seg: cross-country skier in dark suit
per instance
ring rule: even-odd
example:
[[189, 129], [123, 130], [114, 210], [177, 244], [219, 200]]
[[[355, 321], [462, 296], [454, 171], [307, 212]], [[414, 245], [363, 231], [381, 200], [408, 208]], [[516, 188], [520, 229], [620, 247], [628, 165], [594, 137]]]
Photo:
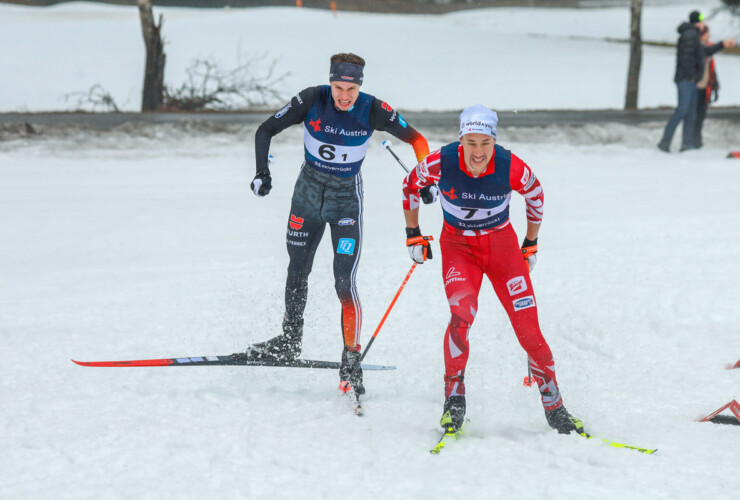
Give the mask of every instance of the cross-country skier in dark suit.
[[[307, 298], [307, 281], [312, 268], [314, 256], [327, 224], [330, 229], [334, 254], [333, 265], [336, 292], [341, 304], [341, 323], [343, 342], [341, 381], [348, 381], [358, 395], [364, 393], [361, 368], [349, 381], [349, 376], [359, 361], [362, 311], [356, 285], [356, 275], [363, 242], [363, 191], [361, 169], [372, 133], [376, 130], [384, 131], [411, 145], [419, 162], [429, 153], [428, 141], [385, 102], [361, 91], [365, 61], [357, 55], [344, 53], [331, 56], [329, 84], [304, 89], [279, 111], [260, 125], [255, 137], [256, 175], [251, 185], [254, 194], [261, 197], [270, 193], [271, 181], [268, 159], [271, 138], [292, 125], [303, 123], [305, 158], [293, 194], [286, 239], [290, 259], [285, 290], [285, 312], [281, 335], [248, 348], [247, 355], [256, 360], [292, 360], [300, 355], [303, 331], [303, 316]], [[433, 202], [437, 191], [426, 191], [427, 202]]]

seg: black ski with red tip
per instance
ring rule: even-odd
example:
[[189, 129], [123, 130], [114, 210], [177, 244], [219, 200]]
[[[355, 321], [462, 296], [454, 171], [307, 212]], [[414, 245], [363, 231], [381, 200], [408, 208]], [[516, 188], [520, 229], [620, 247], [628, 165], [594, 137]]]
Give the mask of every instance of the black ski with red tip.
[[[317, 360], [297, 359], [289, 361], [257, 361], [248, 359], [247, 355], [241, 352], [229, 355], [215, 356], [204, 356], [168, 358], [108, 361], [83, 361], [71, 360], [77, 365], [91, 367], [144, 367], [167, 366], [216, 366], [220, 365], [235, 366], [260, 366], [283, 367], [329, 369], [338, 369], [342, 366], [340, 362]], [[395, 370], [396, 366], [386, 365], [361, 364], [363, 370]]]

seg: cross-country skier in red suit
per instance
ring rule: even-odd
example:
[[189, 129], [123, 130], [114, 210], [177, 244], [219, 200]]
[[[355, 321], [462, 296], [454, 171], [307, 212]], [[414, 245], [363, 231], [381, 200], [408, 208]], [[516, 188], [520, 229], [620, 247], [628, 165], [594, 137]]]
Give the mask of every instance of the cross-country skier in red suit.
[[[412, 146], [418, 162], [430, 153], [426, 139], [406, 122], [401, 115], [385, 102], [361, 91], [365, 61], [355, 54], [341, 53], [330, 57], [329, 84], [304, 89], [280, 110], [260, 125], [255, 136], [256, 175], [251, 185], [254, 194], [260, 197], [266, 196], [272, 188], [268, 157], [272, 137], [291, 126], [302, 123], [304, 134], [304, 162], [294, 188], [286, 233], [286, 244], [290, 259], [285, 288], [285, 311], [282, 334], [248, 348], [246, 354], [249, 359], [286, 361], [296, 359], [301, 354], [305, 306], [307, 302], [308, 282], [317, 248], [328, 224], [332, 242], [335, 289], [341, 305], [341, 328], [343, 340], [342, 364], [339, 374], [341, 382], [348, 381], [358, 395], [364, 393], [362, 369], [353, 370], [359, 362], [362, 311], [356, 284], [356, 276], [363, 243], [363, 189], [361, 169], [373, 132], [378, 130], [387, 132]], [[435, 190], [430, 188], [421, 194], [427, 203], [435, 200]]]
[[[542, 218], [544, 197], [542, 187], [529, 166], [511, 152], [496, 144], [497, 114], [480, 104], [464, 109], [460, 117], [459, 141], [454, 142], [430, 154], [409, 173], [403, 184], [403, 205], [406, 222], [407, 243], [412, 259], [420, 264], [432, 256], [428, 241], [423, 237], [419, 227], [419, 190], [437, 183], [444, 216], [444, 225], [440, 239], [444, 285], [452, 316], [444, 336], [445, 384], [445, 401], [441, 424], [446, 432], [457, 432], [463, 424], [466, 406], [464, 376], [469, 353], [469, 334], [478, 309], [478, 297], [484, 274], [488, 277], [498, 298], [508, 315], [518, 340], [527, 353], [532, 374], [538, 385], [548, 424], [562, 433], [583, 432], [583, 423], [569, 414], [563, 405], [556, 378], [552, 353], [540, 330], [536, 299], [529, 274], [536, 263], [537, 239]], [[521, 249], [509, 219], [509, 204], [512, 191], [517, 192], [526, 199], [527, 230]]]

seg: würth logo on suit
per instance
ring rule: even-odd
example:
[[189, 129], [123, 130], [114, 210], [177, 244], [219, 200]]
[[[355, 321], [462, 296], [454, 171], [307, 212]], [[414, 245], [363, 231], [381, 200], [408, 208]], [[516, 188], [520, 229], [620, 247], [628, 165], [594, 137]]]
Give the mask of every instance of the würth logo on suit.
[[304, 219], [291, 214], [289, 224], [292, 229], [297, 230], [301, 229], [303, 227]]

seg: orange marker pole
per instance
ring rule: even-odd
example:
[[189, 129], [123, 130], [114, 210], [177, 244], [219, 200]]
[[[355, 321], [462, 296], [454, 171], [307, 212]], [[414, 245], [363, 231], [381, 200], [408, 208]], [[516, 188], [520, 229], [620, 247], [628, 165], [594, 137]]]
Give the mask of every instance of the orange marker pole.
[[296, 0], [296, 6], [297, 8], [301, 8], [303, 5], [303, 4], [302, 0]]
[[336, 1], [331, 1], [330, 3], [330, 7], [333, 15], [335, 18], [337, 14], [337, 5]]

